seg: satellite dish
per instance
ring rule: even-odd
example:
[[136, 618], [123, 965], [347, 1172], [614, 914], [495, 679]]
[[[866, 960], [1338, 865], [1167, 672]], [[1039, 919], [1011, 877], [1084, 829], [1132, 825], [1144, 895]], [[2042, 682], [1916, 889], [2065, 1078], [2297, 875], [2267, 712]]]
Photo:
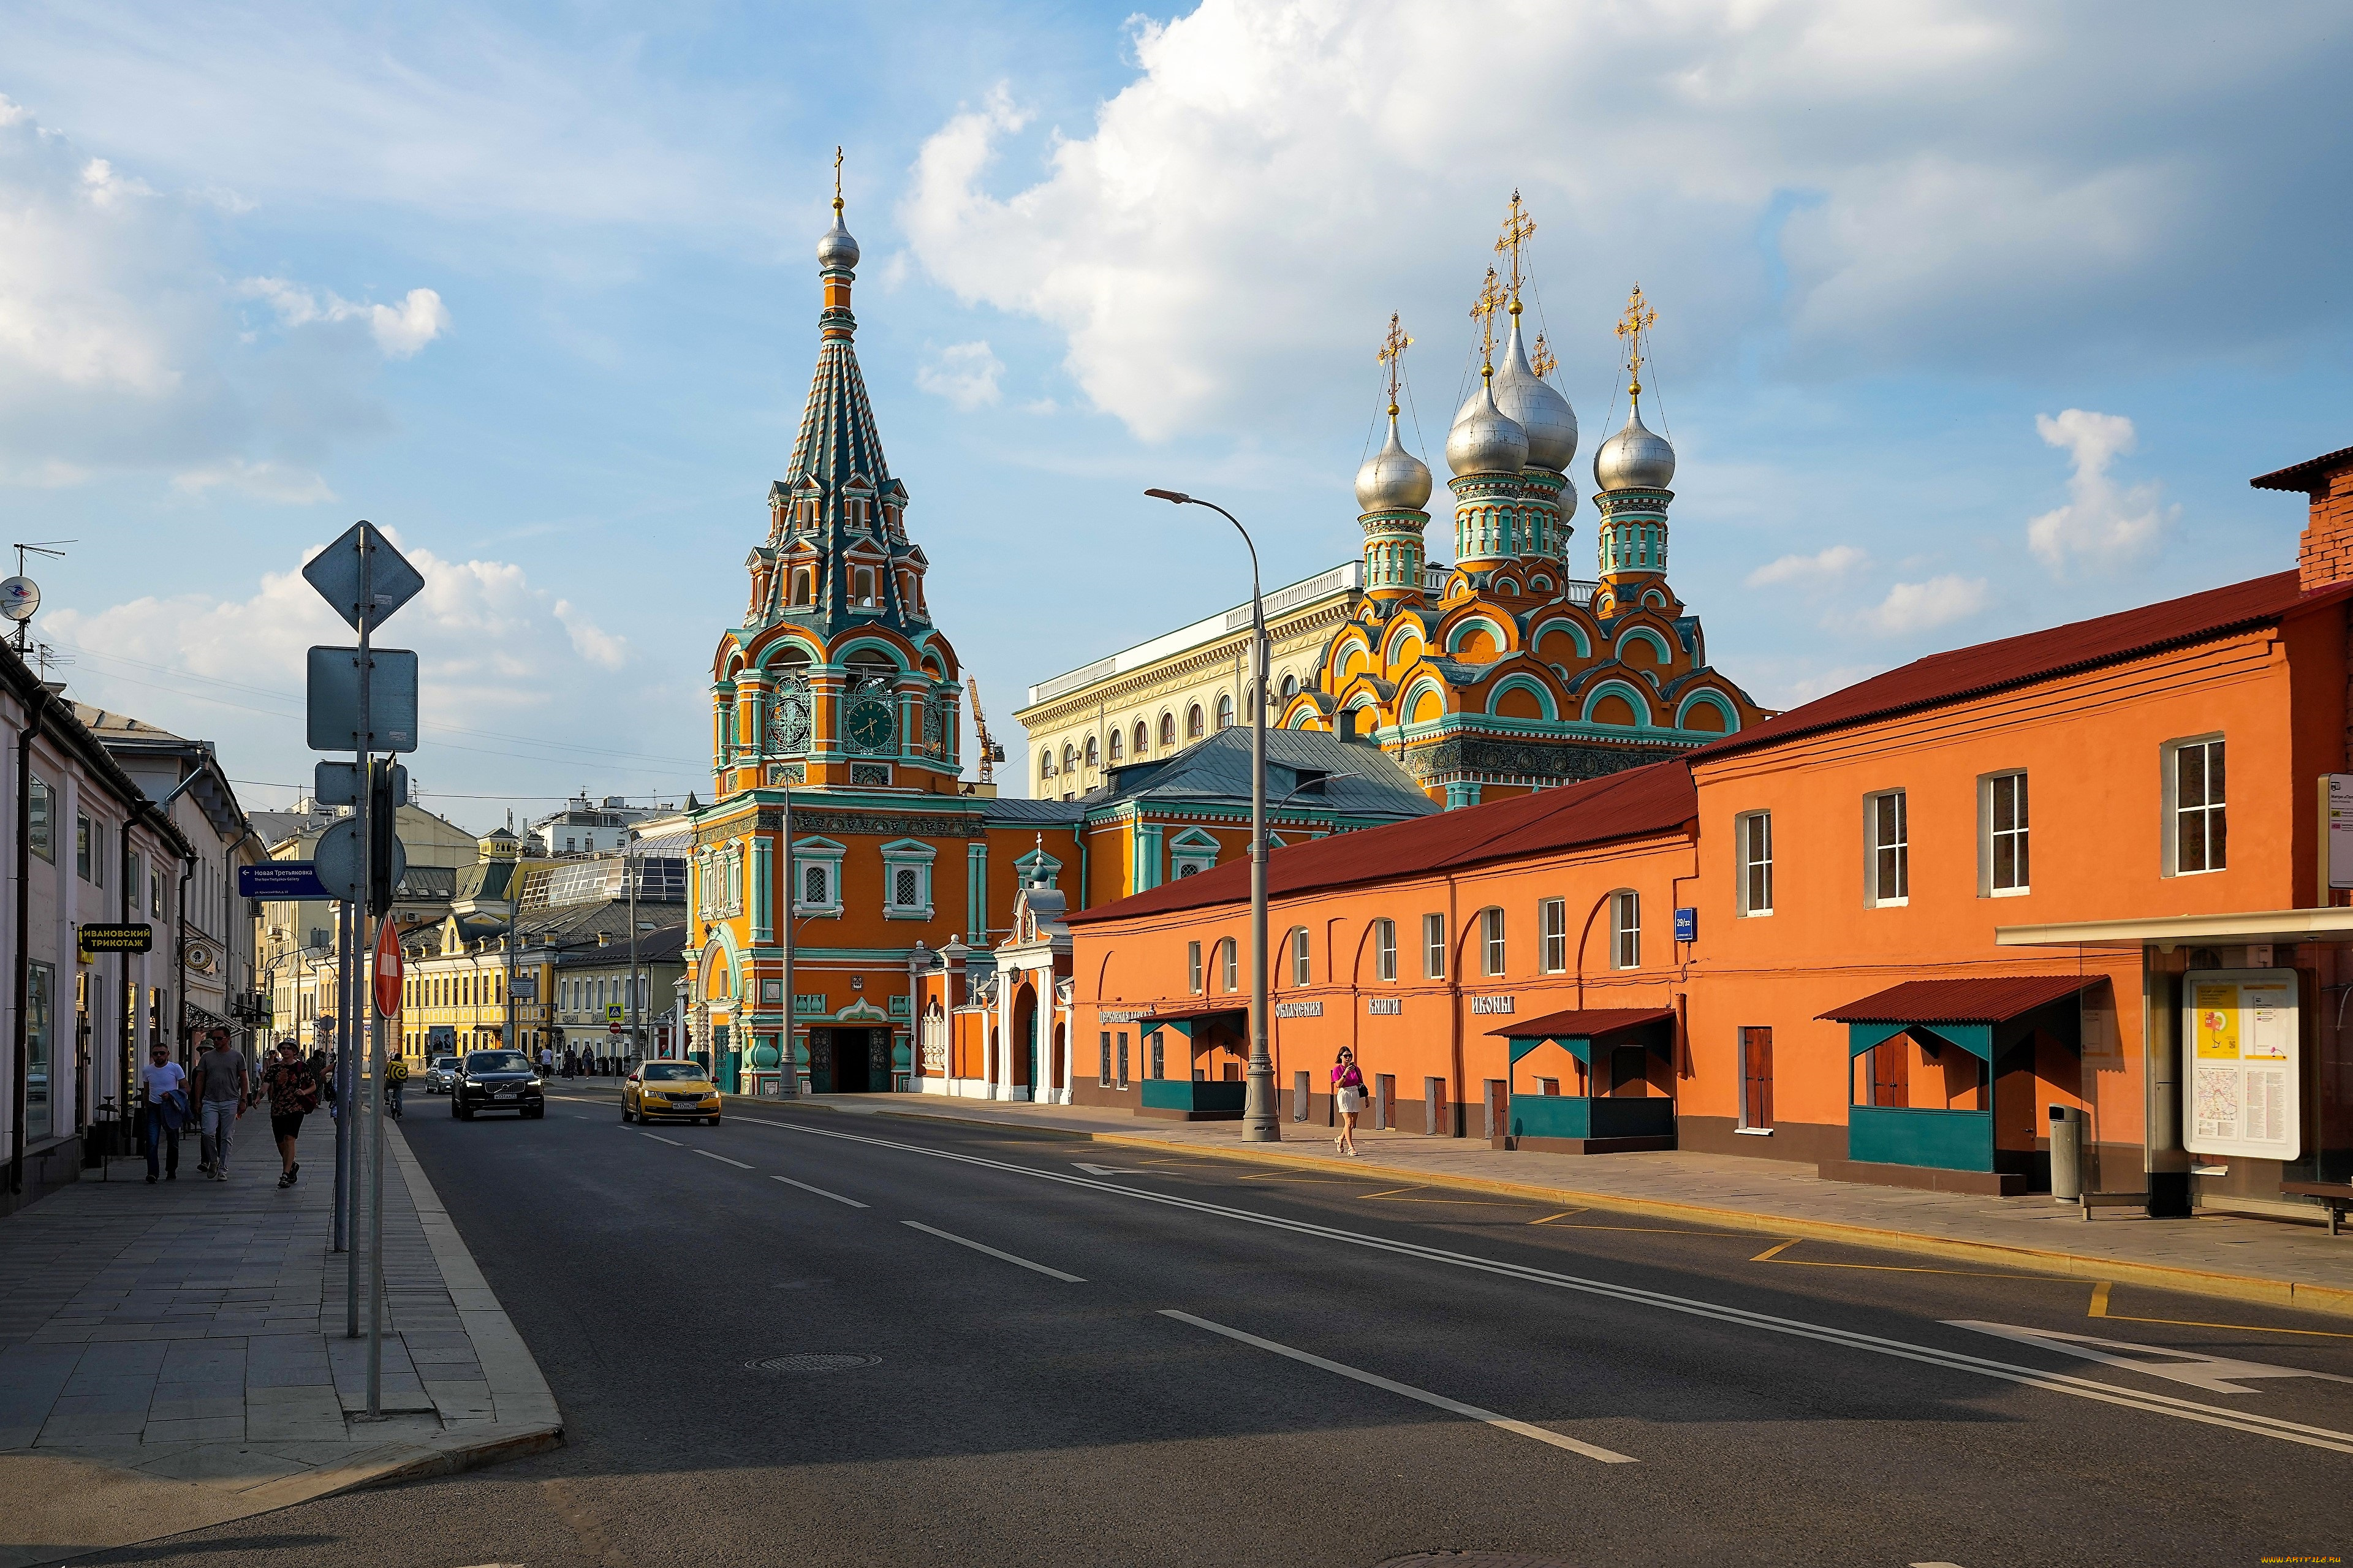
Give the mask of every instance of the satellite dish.
[[0, 615], [12, 622], [22, 623], [29, 620], [38, 609], [41, 596], [37, 585], [29, 578], [18, 574], [0, 582]]

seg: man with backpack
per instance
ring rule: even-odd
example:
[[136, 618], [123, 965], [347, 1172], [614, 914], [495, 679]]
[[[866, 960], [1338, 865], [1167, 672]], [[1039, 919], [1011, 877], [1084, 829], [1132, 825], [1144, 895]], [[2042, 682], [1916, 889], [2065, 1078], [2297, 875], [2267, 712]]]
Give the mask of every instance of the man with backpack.
[[401, 1117], [403, 1089], [411, 1071], [404, 1055], [395, 1053], [386, 1060], [385, 1068], [388, 1115], [396, 1120]]
[[291, 1187], [298, 1178], [297, 1143], [303, 1118], [320, 1104], [321, 1086], [318, 1075], [301, 1057], [298, 1042], [290, 1039], [280, 1042], [277, 1060], [270, 1066], [265, 1079], [273, 1131], [283, 1163], [279, 1187]]

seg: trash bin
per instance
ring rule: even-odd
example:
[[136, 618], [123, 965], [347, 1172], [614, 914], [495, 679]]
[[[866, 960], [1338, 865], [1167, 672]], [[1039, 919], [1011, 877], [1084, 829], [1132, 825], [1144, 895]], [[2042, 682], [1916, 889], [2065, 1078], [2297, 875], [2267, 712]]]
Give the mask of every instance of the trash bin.
[[2088, 1120], [2081, 1109], [2054, 1104], [2049, 1107], [2049, 1135], [2052, 1196], [2060, 1201], [2080, 1202], [2084, 1190], [2084, 1137]]

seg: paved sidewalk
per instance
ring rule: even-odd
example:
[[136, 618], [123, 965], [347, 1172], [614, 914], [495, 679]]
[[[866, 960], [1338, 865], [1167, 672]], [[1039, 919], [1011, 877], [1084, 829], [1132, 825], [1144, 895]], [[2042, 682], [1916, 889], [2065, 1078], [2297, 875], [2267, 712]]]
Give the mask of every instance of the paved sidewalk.
[[[333, 1123], [324, 1115], [310, 1120], [301, 1183], [281, 1192], [266, 1116], [246, 1117], [228, 1183], [208, 1183], [195, 1169], [194, 1140], [184, 1139], [181, 1180], [148, 1186], [142, 1161], [114, 1160], [109, 1182], [86, 1178], [0, 1223], [0, 1568], [14, 1568], [178, 1533], [354, 1488], [453, 1470], [556, 1446], [562, 1419], [540, 1369], [490, 1289], [396, 1128], [386, 1125], [385, 1418], [365, 1422], [365, 1341], [344, 1338], [346, 1257], [330, 1252]], [[364, 1258], [359, 1306], [366, 1327]]]
[[922, 1117], [1049, 1129], [1105, 1143], [1180, 1148], [1219, 1157], [1348, 1168], [1364, 1174], [1683, 1219], [1713, 1226], [1995, 1262], [2071, 1277], [2128, 1282], [2353, 1317], [2353, 1236], [2331, 1237], [2319, 1226], [2212, 1213], [2179, 1220], [2152, 1220], [2132, 1210], [2099, 1209], [2088, 1222], [2078, 1206], [2042, 1196], [1996, 1198], [1823, 1181], [1807, 1165], [1767, 1159], [1676, 1152], [1588, 1156], [1494, 1151], [1482, 1142], [1398, 1132], [1359, 1132], [1360, 1158], [1338, 1157], [1329, 1130], [1284, 1120], [1281, 1145], [1244, 1144], [1238, 1122], [1180, 1123], [1131, 1117], [1099, 1109], [906, 1095], [814, 1096], [798, 1102], [854, 1114]]

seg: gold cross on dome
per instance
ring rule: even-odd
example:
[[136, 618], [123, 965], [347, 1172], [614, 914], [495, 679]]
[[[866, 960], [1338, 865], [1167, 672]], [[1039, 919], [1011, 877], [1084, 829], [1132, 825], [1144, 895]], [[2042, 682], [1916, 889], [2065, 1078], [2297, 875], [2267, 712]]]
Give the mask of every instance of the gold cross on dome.
[[835, 191], [833, 205], [838, 214], [843, 208], [841, 176], [841, 171], [843, 161], [843, 148], [838, 144], [835, 158], [833, 162]]
[[1626, 344], [1630, 395], [1638, 395], [1641, 390], [1640, 371], [1644, 361], [1641, 350], [1643, 342], [1655, 321], [1655, 311], [1649, 308], [1638, 283], [1631, 291], [1627, 308], [1616, 328], [1616, 333]]
[[1493, 327], [1493, 315], [1506, 304], [1508, 298], [1499, 281], [1496, 270], [1492, 266], [1487, 270], [1481, 290], [1470, 313], [1482, 323], [1482, 374], [1492, 374]]
[[1534, 345], [1532, 366], [1535, 374], [1541, 379], [1548, 377], [1557, 366], [1556, 358], [1550, 353], [1545, 334], [1539, 331]]
[[1509, 298], [1512, 313], [1518, 314], [1522, 286], [1521, 247], [1535, 231], [1536, 226], [1524, 211], [1520, 193], [1515, 189], [1512, 195], [1506, 221], [1493, 248], [1499, 256], [1508, 254], [1510, 269]]
[[1398, 399], [1402, 353], [1414, 340], [1401, 331], [1399, 314], [1393, 312], [1386, 338], [1376, 358], [1388, 367], [1388, 412], [1393, 417], [1398, 411]]

